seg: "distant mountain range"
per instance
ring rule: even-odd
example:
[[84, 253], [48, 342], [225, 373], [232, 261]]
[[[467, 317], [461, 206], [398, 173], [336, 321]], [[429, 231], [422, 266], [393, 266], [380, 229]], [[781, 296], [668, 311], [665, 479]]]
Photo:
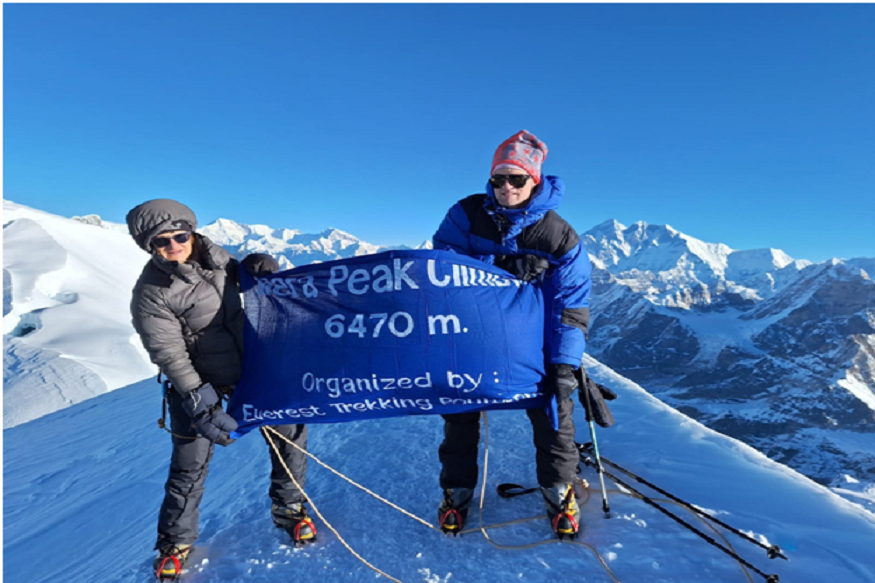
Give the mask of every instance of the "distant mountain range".
[[[296, 266], [376, 253], [390, 249], [390, 247], [369, 244], [348, 233], [335, 229], [328, 229], [316, 234], [303, 234], [300, 230], [276, 229], [263, 225], [243, 225], [227, 219], [220, 219], [199, 229], [200, 232], [227, 249], [239, 259], [251, 253], [268, 253], [279, 261], [281, 269], [289, 269]], [[431, 248], [431, 242], [426, 242], [413, 249]], [[399, 246], [391, 249], [411, 249], [411, 247]]]
[[[580, 235], [593, 261], [592, 319], [587, 351], [604, 364], [636, 382], [673, 407], [715, 429], [750, 444], [774, 459], [852, 498], [875, 496], [875, 281], [875, 257], [810, 263], [775, 249], [739, 250], [694, 239], [668, 226], [637, 223], [628, 227], [610, 220]], [[125, 298], [147, 258], [118, 225], [91, 215], [70, 221], [5, 201], [4, 314], [5, 351], [4, 362], [5, 395], [4, 427], [33, 419], [32, 411], [53, 410], [145, 377], [155, 369], [147, 362], [113, 372], [112, 363], [120, 350], [142, 352], [131, 331]], [[285, 268], [387, 250], [332, 228], [315, 235], [221, 219], [199, 230], [240, 258], [252, 252], [267, 252]], [[81, 321], [83, 309], [93, 310], [112, 346], [79, 342], [74, 334], [49, 333]], [[83, 279], [81, 263], [95, 261], [108, 246], [114, 249], [114, 281]], [[41, 378], [23, 372], [35, 367], [57, 376], [59, 390], [49, 396], [34, 391]], [[42, 262], [20, 262], [13, 250], [18, 241], [46, 256]], [[61, 245], [33, 245], [48, 233]], [[98, 237], [80, 231], [95, 226], [110, 231]]]
[[821, 483], [844, 488], [849, 484], [872, 488], [875, 481], [875, 280], [875, 259], [833, 260], [817, 264], [795, 260], [778, 249], [737, 251], [721, 244], [705, 243], [665, 226], [640, 223], [627, 227], [611, 220], [582, 234], [594, 265], [594, 287], [588, 352], [681, 411], [715, 429], [742, 440]]

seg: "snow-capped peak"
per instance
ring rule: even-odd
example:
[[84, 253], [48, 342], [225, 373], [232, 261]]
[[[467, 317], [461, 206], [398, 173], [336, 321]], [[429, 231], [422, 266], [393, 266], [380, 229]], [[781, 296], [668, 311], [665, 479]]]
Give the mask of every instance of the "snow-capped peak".
[[702, 263], [715, 273], [722, 273], [726, 266], [726, 258], [733, 250], [724, 244], [706, 243], [682, 233], [669, 225], [651, 225], [641, 220], [627, 228], [617, 221], [608, 221], [583, 234], [585, 243], [591, 255], [597, 256], [605, 264], [617, 266], [621, 270], [662, 271], [674, 268], [682, 257], [686, 255]]
[[661, 305], [677, 305], [677, 291], [685, 289], [692, 290], [691, 303], [711, 303], [714, 295], [727, 291], [746, 297], [764, 297], [774, 292], [791, 274], [795, 275], [811, 262], [797, 261], [779, 249], [735, 250], [725, 244], [705, 242], [681, 232], [669, 225], [655, 225], [640, 221], [626, 228], [615, 219], [604, 222], [583, 234], [584, 243], [595, 265], [605, 268], [621, 281], [636, 281], [635, 289], [650, 289], [646, 299]]
[[275, 228], [264, 225], [248, 225], [222, 218], [199, 229], [199, 232], [231, 251], [236, 257], [241, 258], [251, 253], [267, 253], [277, 258], [282, 269], [288, 269], [295, 266], [375, 253], [388, 248], [368, 243], [347, 232], [332, 227], [315, 234], [306, 234], [297, 229]]

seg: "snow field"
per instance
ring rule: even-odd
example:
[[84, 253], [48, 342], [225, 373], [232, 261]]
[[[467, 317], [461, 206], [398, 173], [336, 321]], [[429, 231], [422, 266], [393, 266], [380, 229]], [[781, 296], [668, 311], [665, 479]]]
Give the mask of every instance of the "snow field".
[[[34, 582], [93, 581], [93, 564], [105, 566], [100, 580], [124, 583], [148, 580], [155, 526], [170, 450], [169, 437], [154, 424], [160, 412], [160, 389], [149, 379], [5, 431], [5, 574]], [[709, 430], [660, 403], [630, 382], [588, 359], [592, 375], [621, 394], [613, 404], [618, 426], [598, 433], [602, 454], [684, 499], [719, 513], [723, 521], [786, 550], [791, 561], [768, 561], [764, 551], [727, 534], [738, 553], [767, 573], [778, 572], [783, 582], [818, 583], [835, 578], [846, 583], [875, 583], [871, 551], [875, 535], [875, 516], [748, 447]], [[403, 582], [548, 581], [568, 577], [609, 582], [610, 578], [586, 548], [566, 544], [548, 544], [525, 550], [496, 550], [477, 533], [450, 539], [398, 513], [311, 462], [306, 490], [329, 521], [361, 556]], [[265, 441], [253, 432], [227, 448], [217, 448], [201, 509], [201, 536], [187, 581], [193, 583], [245, 581], [327, 580], [372, 581], [378, 576], [352, 556], [318, 520], [320, 543], [303, 549], [292, 549], [270, 523], [267, 493], [269, 464]], [[351, 478], [434, 524], [439, 501], [437, 448], [443, 432], [440, 417], [423, 416], [310, 427], [310, 451]], [[639, 500], [611, 493], [612, 519], [603, 518], [597, 493], [582, 506], [582, 540], [597, 548], [621, 582], [742, 582], [747, 580], [736, 562]], [[503, 501], [493, 491], [499, 482], [535, 485], [534, 454], [528, 422], [522, 410], [489, 413], [490, 451], [484, 521], [491, 524], [544, 513], [538, 494]], [[491, 531], [492, 539], [505, 546], [552, 540], [545, 519]], [[577, 410], [578, 441], [588, 441], [588, 432]], [[675, 506], [668, 508], [701, 529], [701, 523]], [[597, 476], [587, 467], [583, 475], [597, 489]]]

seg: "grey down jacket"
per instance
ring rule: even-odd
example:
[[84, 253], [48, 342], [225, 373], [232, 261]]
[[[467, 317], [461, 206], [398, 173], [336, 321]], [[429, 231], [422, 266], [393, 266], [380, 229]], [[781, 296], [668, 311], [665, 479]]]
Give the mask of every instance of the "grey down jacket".
[[[228, 252], [205, 237], [195, 233], [195, 247], [192, 260], [182, 264], [166, 260], [154, 253], [134, 287], [131, 308], [134, 326], [152, 360], [178, 391], [186, 393], [208, 382], [217, 387], [235, 384], [240, 377], [243, 349], [243, 328], [244, 316], [239, 292], [238, 263]], [[136, 241], [148, 251], [148, 241], [164, 227], [157, 227], [154, 218], [147, 215], [145, 222], [129, 215], [128, 222]], [[187, 221], [196, 229], [194, 215]], [[137, 237], [147, 231], [150, 236]]]

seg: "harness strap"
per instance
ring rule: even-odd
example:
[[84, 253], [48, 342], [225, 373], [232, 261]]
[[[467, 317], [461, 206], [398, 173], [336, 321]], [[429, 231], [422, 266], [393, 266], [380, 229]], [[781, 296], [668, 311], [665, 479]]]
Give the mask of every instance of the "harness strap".
[[198, 438], [198, 436], [188, 436], [175, 433], [168, 429], [166, 421], [168, 405], [168, 393], [173, 387], [168, 378], [167, 380], [161, 381], [161, 373], [159, 372], [158, 377], [158, 381], [162, 386], [162, 415], [157, 422], [159, 428], [164, 430], [171, 434], [171, 436], [181, 439], [193, 440]]

